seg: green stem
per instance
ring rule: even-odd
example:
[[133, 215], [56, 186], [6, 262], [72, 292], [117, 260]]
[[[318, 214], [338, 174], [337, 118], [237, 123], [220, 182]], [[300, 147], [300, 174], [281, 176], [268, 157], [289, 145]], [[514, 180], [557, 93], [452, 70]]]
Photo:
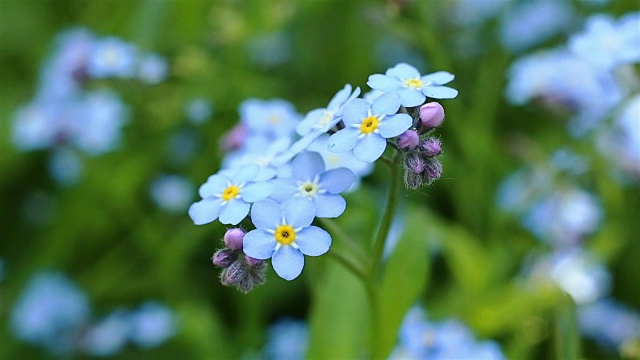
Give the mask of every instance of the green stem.
[[351, 258], [344, 256], [344, 254], [338, 251], [336, 251], [332, 248], [328, 253], [328, 255], [341, 264], [355, 275], [362, 281], [366, 283], [368, 277], [366, 272], [364, 268], [356, 263]]
[[375, 239], [373, 250], [373, 263], [370, 272], [371, 281], [373, 281], [381, 266], [383, 253], [388, 235], [397, 205], [397, 196], [399, 188], [399, 171], [401, 170], [398, 164], [400, 157], [401, 159], [400, 152], [397, 152], [391, 161], [390, 168], [391, 171], [390, 184], [385, 210]]
[[368, 259], [360, 245], [339, 226], [334, 220], [326, 218], [317, 218], [318, 221], [341, 241], [341, 243], [345, 245], [352, 254], [358, 258], [357, 260], [362, 264], [366, 266], [368, 265]]

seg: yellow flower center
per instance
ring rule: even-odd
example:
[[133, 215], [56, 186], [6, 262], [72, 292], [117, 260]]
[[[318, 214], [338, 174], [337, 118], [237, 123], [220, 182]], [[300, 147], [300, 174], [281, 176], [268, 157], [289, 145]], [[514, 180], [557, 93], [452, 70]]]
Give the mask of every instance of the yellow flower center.
[[318, 194], [319, 190], [319, 185], [314, 182], [309, 181], [299, 185], [299, 190], [300, 194], [308, 198], [313, 197]]
[[282, 119], [280, 118], [282, 117], [277, 114], [270, 114], [268, 118], [268, 122], [273, 125], [276, 125], [280, 123]]
[[418, 89], [422, 88], [423, 84], [423, 83], [420, 79], [414, 78], [413, 79], [409, 79], [405, 81], [405, 86], [410, 87], [417, 89]]
[[277, 242], [282, 245], [289, 245], [296, 240], [296, 232], [291, 226], [287, 225], [280, 225], [275, 232], [275, 237]]
[[231, 185], [224, 190], [222, 194], [222, 198], [224, 201], [228, 201], [235, 198], [239, 193], [240, 191], [239, 187], [235, 186], [236, 185]]
[[368, 134], [375, 131], [377, 128], [379, 123], [379, 119], [375, 116], [370, 116], [362, 120], [362, 122], [360, 128], [361, 132], [365, 134]]

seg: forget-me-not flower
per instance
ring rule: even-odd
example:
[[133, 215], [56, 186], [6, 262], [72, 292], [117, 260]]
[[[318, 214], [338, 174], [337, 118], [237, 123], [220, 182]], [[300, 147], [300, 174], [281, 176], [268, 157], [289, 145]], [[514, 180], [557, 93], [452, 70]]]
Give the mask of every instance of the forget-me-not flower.
[[328, 232], [311, 224], [314, 218], [314, 210], [312, 205], [309, 201], [299, 198], [293, 198], [280, 205], [269, 198], [255, 203], [251, 211], [251, 219], [256, 228], [246, 234], [243, 240], [243, 250], [246, 255], [262, 260], [272, 258], [272, 265], [276, 273], [285, 280], [293, 280], [300, 274], [304, 266], [304, 255], [317, 256], [324, 254], [329, 250], [332, 240]]
[[360, 93], [360, 89], [359, 87], [352, 91], [351, 85], [347, 84], [343, 89], [337, 92], [331, 100], [326, 108], [321, 108], [313, 110], [307, 114], [305, 118], [297, 125], [296, 130], [299, 135], [304, 136], [312, 132], [325, 133], [338, 123], [341, 118], [343, 106], [350, 101], [358, 97]]
[[313, 152], [305, 152], [294, 158], [292, 166], [292, 178], [284, 179], [277, 179], [273, 181], [274, 193], [270, 196], [277, 201], [281, 202], [291, 197], [298, 197], [309, 200], [314, 206], [316, 217], [333, 218], [340, 216], [346, 208], [346, 203], [343, 197], [338, 194], [348, 189], [355, 180], [354, 172], [346, 168], [341, 168], [325, 171], [325, 164], [320, 154]]
[[88, 64], [88, 71], [90, 76], [99, 79], [110, 77], [129, 78], [135, 75], [138, 58], [137, 49], [134, 45], [114, 37], [108, 37], [96, 42], [95, 46], [90, 56]]
[[448, 83], [454, 79], [454, 75], [450, 73], [443, 71], [436, 72], [425, 76], [421, 76], [417, 69], [412, 66], [405, 63], [401, 63], [387, 70], [385, 74], [376, 74], [369, 76], [367, 84], [373, 89], [385, 92], [396, 92], [399, 96], [401, 100], [401, 104], [406, 107], [413, 107], [418, 106], [424, 103], [427, 97], [438, 99], [449, 99], [457, 97], [458, 91], [449, 87], [441, 86]]
[[271, 193], [271, 185], [265, 182], [253, 182], [260, 170], [260, 166], [251, 164], [230, 173], [223, 174], [219, 173], [209, 177], [206, 183], [200, 187], [199, 192], [202, 200], [191, 205], [189, 209], [189, 215], [196, 225], [209, 223], [219, 218], [221, 223], [236, 225], [246, 217], [253, 202], [267, 198]]
[[386, 139], [397, 136], [412, 126], [412, 118], [406, 114], [395, 114], [400, 106], [400, 99], [396, 93], [388, 93], [382, 95], [371, 104], [362, 99], [355, 99], [345, 106], [343, 113], [343, 121], [346, 127], [331, 136], [328, 143], [329, 149], [334, 152], [344, 152], [352, 150], [357, 159], [368, 162], [372, 162], [378, 159], [383, 153], [386, 147]]

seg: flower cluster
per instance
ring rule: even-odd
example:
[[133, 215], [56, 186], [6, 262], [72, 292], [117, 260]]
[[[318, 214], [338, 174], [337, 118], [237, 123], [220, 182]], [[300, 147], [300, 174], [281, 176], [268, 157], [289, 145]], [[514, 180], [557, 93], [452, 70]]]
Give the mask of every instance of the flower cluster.
[[237, 275], [237, 269], [247, 270], [247, 263], [238, 253], [240, 249], [250, 258], [264, 260], [271, 258], [274, 271], [285, 280], [295, 279], [304, 268], [304, 256], [320, 256], [329, 250], [333, 239], [328, 232], [312, 224], [315, 218], [337, 218], [346, 210], [346, 202], [341, 193], [355, 189], [360, 179], [371, 170], [371, 164], [381, 158], [389, 145], [405, 156], [405, 169], [411, 179], [408, 186], [413, 189], [439, 178], [442, 167], [435, 157], [441, 153], [440, 142], [428, 134], [443, 122], [444, 110], [440, 104], [432, 102], [425, 104], [428, 98], [448, 99], [457, 96], [457, 91], [443, 85], [453, 80], [453, 75], [443, 71], [423, 76], [412, 66], [401, 63], [381, 74], [371, 75], [368, 82], [373, 91], [359, 99], [360, 89], [347, 85], [334, 96], [326, 107], [310, 111], [303, 119], [291, 104], [282, 100], [248, 100], [240, 105], [241, 122], [225, 135], [221, 142], [223, 150], [229, 151], [222, 161], [223, 169], [210, 176], [199, 190], [201, 200], [191, 205], [189, 215], [196, 225], [202, 225], [217, 220], [224, 224], [237, 225], [249, 216], [255, 228], [244, 235], [242, 247], [217, 251], [214, 261], [223, 268], [222, 281], [246, 292], [255, 283], [263, 283], [263, 278], [248, 280], [252, 275]]
[[47, 149], [53, 150], [50, 168], [53, 177], [61, 183], [73, 183], [81, 174], [83, 166], [76, 152], [81, 152], [91, 156], [101, 155], [110, 152], [118, 145], [121, 135], [121, 128], [127, 123], [128, 109], [118, 96], [111, 91], [90, 89], [89, 81], [111, 78], [126, 79], [137, 79], [145, 84], [152, 85], [161, 82], [166, 78], [168, 70], [167, 62], [158, 55], [141, 53], [134, 45], [113, 37], [98, 38], [87, 30], [77, 29], [59, 34], [54, 53], [44, 66], [41, 76], [40, 85], [33, 100], [16, 111], [13, 121], [13, 142], [18, 149], [25, 151]]
[[226, 286], [233, 286], [243, 293], [247, 293], [251, 291], [255, 285], [262, 285], [265, 281], [266, 264], [261, 260], [242, 254], [243, 246], [243, 240], [245, 236], [245, 232], [239, 228], [232, 228], [227, 231], [223, 238], [224, 248], [217, 250], [211, 259], [214, 265], [223, 269], [220, 275], [221, 283]]

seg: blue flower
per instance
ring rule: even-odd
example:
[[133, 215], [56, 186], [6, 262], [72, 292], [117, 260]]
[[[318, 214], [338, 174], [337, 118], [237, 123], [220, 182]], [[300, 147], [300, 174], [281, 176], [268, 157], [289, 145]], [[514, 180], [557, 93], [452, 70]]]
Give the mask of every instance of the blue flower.
[[137, 50], [135, 46], [115, 37], [108, 37], [97, 42], [91, 54], [88, 64], [88, 71], [91, 76], [98, 79], [110, 77], [129, 78], [135, 75], [136, 68], [138, 60]]
[[385, 75], [379, 74], [370, 75], [367, 84], [373, 89], [385, 92], [396, 92], [399, 96], [401, 100], [401, 104], [406, 107], [413, 107], [418, 106], [424, 103], [427, 97], [438, 99], [449, 99], [454, 98], [458, 95], [458, 90], [444, 86], [440, 86], [448, 83], [454, 79], [454, 75], [444, 71], [436, 72], [425, 76], [421, 76], [417, 69], [410, 65], [401, 63], [387, 70]]
[[271, 196], [274, 200], [281, 202], [291, 197], [300, 197], [311, 202], [314, 206], [316, 217], [331, 218], [340, 216], [346, 208], [346, 201], [338, 194], [349, 188], [355, 180], [354, 172], [346, 168], [341, 168], [325, 171], [325, 164], [320, 154], [313, 152], [305, 152], [294, 158], [292, 166], [292, 179], [277, 179], [273, 181], [274, 192]]
[[394, 93], [388, 93], [382, 95], [371, 104], [362, 99], [355, 99], [345, 106], [343, 113], [343, 121], [346, 127], [331, 136], [328, 143], [329, 150], [335, 152], [343, 152], [352, 150], [357, 159], [367, 162], [372, 162], [378, 159], [383, 153], [386, 147], [386, 139], [399, 135], [412, 126], [412, 118], [406, 114], [395, 114], [400, 105], [400, 98]]
[[265, 259], [272, 258], [272, 264], [275, 271], [279, 276], [287, 280], [293, 280], [300, 274], [304, 266], [304, 255], [317, 256], [324, 254], [329, 250], [332, 240], [330, 235], [324, 230], [315, 226], [310, 226], [314, 218], [314, 210], [312, 205], [309, 201], [294, 197], [281, 205], [272, 200], [266, 199], [255, 203], [251, 211], [251, 219], [256, 228], [245, 235], [243, 242], [243, 250], [247, 255], [257, 259]]
[[192, 184], [185, 177], [177, 175], [160, 175], [152, 183], [150, 189], [151, 197], [158, 207], [167, 212], [172, 214], [183, 213], [191, 202], [193, 197], [194, 189]]
[[138, 69], [138, 76], [141, 81], [147, 84], [151, 85], [155, 85], [160, 83], [167, 78], [168, 70], [169, 65], [166, 60], [162, 57], [156, 54], [149, 54], [140, 59], [140, 63]]
[[331, 100], [326, 108], [321, 108], [313, 110], [307, 114], [305, 118], [297, 125], [296, 130], [299, 135], [304, 136], [311, 132], [324, 133], [328, 131], [340, 121], [342, 113], [343, 106], [350, 101], [356, 98], [360, 93], [360, 87], [352, 91], [351, 85], [347, 84], [344, 88], [337, 93]]
[[176, 334], [178, 325], [176, 315], [172, 310], [161, 304], [153, 301], [149, 301], [141, 305], [139, 309], [132, 314], [131, 319], [131, 326], [132, 330], [129, 335], [132, 342], [143, 348], [153, 348], [158, 346]]
[[236, 225], [246, 217], [250, 208], [250, 203], [267, 198], [271, 193], [271, 185], [265, 182], [251, 182], [258, 174], [260, 170], [259, 165], [247, 165], [235, 171], [212, 175], [199, 189], [199, 194], [204, 199], [191, 205], [189, 209], [189, 215], [196, 225], [200, 225], [209, 223], [219, 218], [220, 222], [224, 224], [231, 224]]
[[277, 99], [269, 100], [249, 99], [240, 104], [240, 110], [241, 120], [246, 126], [250, 134], [263, 135], [271, 139], [278, 139], [291, 136], [295, 131], [295, 127], [300, 120], [300, 116], [296, 111], [294, 106], [290, 103], [286, 101]]

